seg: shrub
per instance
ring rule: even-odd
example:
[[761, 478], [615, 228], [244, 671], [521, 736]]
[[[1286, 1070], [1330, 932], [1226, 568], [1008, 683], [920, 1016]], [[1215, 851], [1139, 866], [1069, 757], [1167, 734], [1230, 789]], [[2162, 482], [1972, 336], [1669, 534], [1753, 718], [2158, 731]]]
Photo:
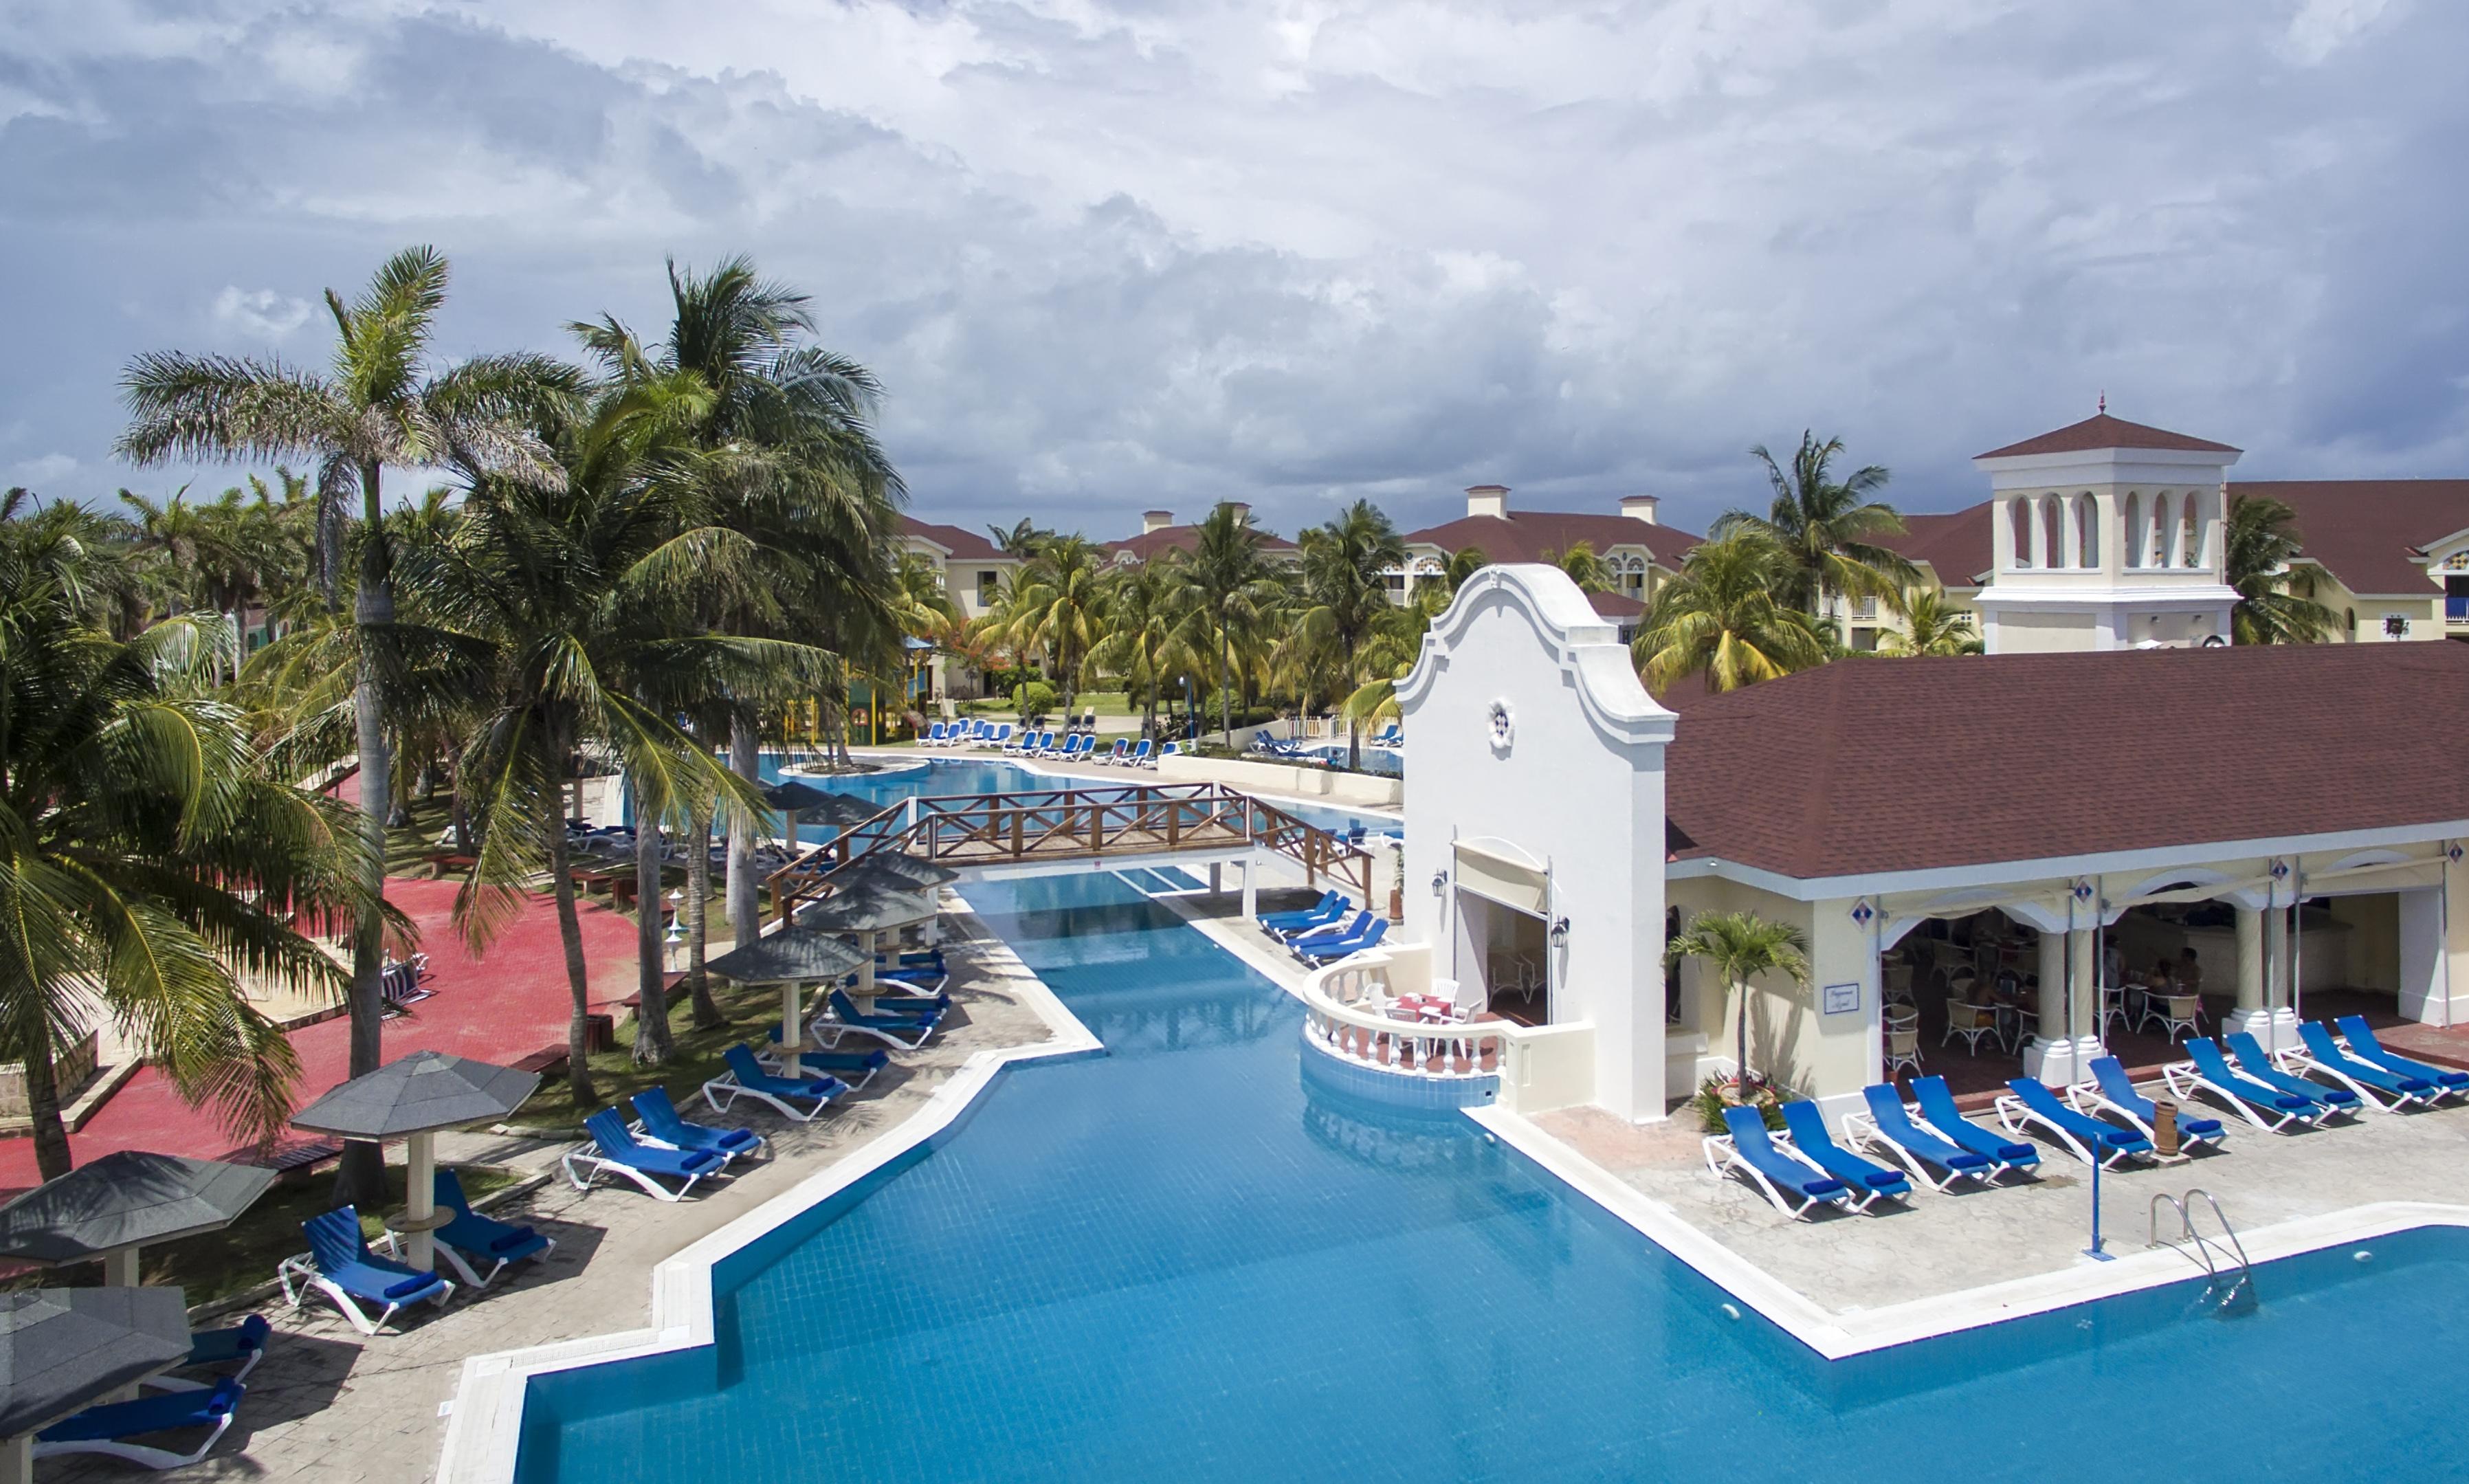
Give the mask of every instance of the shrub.
[[[1700, 1085], [1692, 1101], [1706, 1129], [1717, 1134], [1727, 1132], [1723, 1111], [1739, 1102], [1734, 1080], [1718, 1074], [1709, 1076]], [[1770, 1082], [1753, 1081], [1750, 1086], [1748, 1102], [1758, 1109], [1766, 1127], [1779, 1130], [1785, 1126], [1780, 1109], [1786, 1093]]]
[[1056, 704], [1057, 694], [1055, 688], [1048, 682], [1038, 680], [1027, 682], [1015, 687], [1013, 694], [1014, 704], [1024, 724], [1034, 724], [1044, 719]]

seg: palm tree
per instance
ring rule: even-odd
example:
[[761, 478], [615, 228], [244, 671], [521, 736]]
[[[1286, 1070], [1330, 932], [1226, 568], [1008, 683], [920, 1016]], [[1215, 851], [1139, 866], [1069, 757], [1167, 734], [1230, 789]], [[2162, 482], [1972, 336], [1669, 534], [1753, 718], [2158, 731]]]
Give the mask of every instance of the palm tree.
[[1042, 654], [1058, 687], [1062, 710], [1071, 713], [1085, 659], [1103, 635], [1101, 623], [1107, 569], [1102, 551], [1077, 533], [1045, 537], [1024, 568], [1000, 618], [1005, 640], [1016, 651]]
[[[1301, 598], [1304, 605], [1294, 630], [1305, 645], [1332, 650], [1344, 688], [1350, 693], [1366, 680], [1362, 652], [1381, 622], [1397, 610], [1389, 597], [1386, 573], [1406, 565], [1405, 545], [1387, 516], [1368, 501], [1359, 499], [1324, 525], [1302, 533]], [[1360, 723], [1349, 719], [1349, 766], [1360, 770]]]
[[[674, 718], [690, 697], [716, 695], [753, 670], [815, 659], [798, 645], [699, 631], [692, 600], [754, 559], [753, 544], [726, 526], [702, 521], [689, 479], [670, 479], [661, 462], [691, 447], [708, 394], [691, 373], [675, 372], [605, 387], [580, 415], [546, 430], [566, 473], [560, 484], [509, 480], [473, 470], [464, 523], [451, 543], [405, 568], [427, 602], [490, 649], [488, 707], [473, 739], [464, 779], [481, 822], [478, 861], [456, 902], [457, 920], [468, 939], [482, 946], [523, 907], [528, 883], [545, 870], [555, 898], [571, 996], [567, 1084], [578, 1106], [597, 1101], [588, 1062], [588, 985], [565, 840], [565, 772], [568, 755], [588, 743], [606, 751], [624, 768], [642, 836], [714, 798], [731, 819], [760, 811], [759, 795], [713, 758]], [[657, 1061], [667, 1055], [667, 1009], [656, 975], [638, 1011], [637, 1057]], [[658, 955], [658, 859], [637, 882], [638, 912]]]
[[1116, 568], [1102, 584], [1099, 615], [1102, 637], [1091, 647], [1083, 669], [1092, 684], [1100, 674], [1119, 677], [1142, 697], [1144, 734], [1156, 733], [1158, 703], [1167, 681], [1189, 671], [1193, 658], [1176, 638], [1178, 591], [1169, 563], [1158, 559]]
[[1942, 590], [1918, 584], [1904, 588], [1898, 604], [1906, 626], [1904, 630], [1887, 632], [1879, 645], [1879, 653], [1898, 657], [1975, 655], [1982, 652], [1982, 641], [1970, 614], [1954, 608]]
[[1184, 594], [1178, 634], [1192, 651], [1212, 656], [1223, 728], [1231, 741], [1234, 669], [1237, 648], [1256, 646], [1289, 597], [1281, 573], [1265, 556], [1265, 537], [1243, 518], [1243, 512], [1233, 503], [1221, 503], [1196, 527], [1194, 546], [1173, 568]]
[[1667, 967], [1690, 959], [1704, 960], [1723, 985], [1733, 1005], [1736, 1021], [1736, 1100], [1746, 1104], [1751, 1094], [1747, 1020], [1749, 985], [1758, 976], [1776, 973], [1804, 987], [1810, 979], [1806, 939], [1796, 926], [1766, 920], [1751, 911], [1698, 914], [1668, 943], [1665, 956]]
[[1393, 609], [1381, 621], [1359, 656], [1362, 670], [1369, 677], [1341, 703], [1341, 710], [1352, 728], [1365, 729], [1400, 716], [1395, 685], [1410, 672], [1419, 654], [1423, 636], [1451, 600], [1450, 595], [1435, 587], [1417, 591], [1409, 604]]
[[1034, 556], [1045, 542], [1055, 535], [1053, 531], [1038, 525], [1029, 518], [1023, 518], [1008, 528], [990, 524], [987, 529], [995, 546], [1004, 555], [1025, 559]]
[[2334, 636], [2340, 620], [2330, 608], [2312, 599], [2310, 580], [2293, 572], [2291, 563], [2302, 550], [2292, 506], [2268, 497], [2239, 494], [2229, 500], [2224, 554], [2227, 582], [2240, 593], [2231, 614], [2232, 641], [2242, 644], [2319, 643]]
[[1897, 597], [1902, 587], [1918, 581], [1917, 568], [1881, 540], [1904, 533], [1904, 522], [1895, 508], [1872, 497], [1889, 481], [1886, 468], [1867, 465], [1838, 482], [1830, 468], [1844, 447], [1839, 437], [1819, 443], [1806, 430], [1787, 473], [1762, 444], [1751, 451], [1767, 475], [1775, 498], [1766, 518], [1737, 510], [1719, 519], [1709, 535], [1718, 540], [1744, 530], [1765, 536], [1788, 556], [1778, 580], [1780, 599], [1813, 615], [1823, 614], [1834, 597]]
[[[882, 388], [865, 366], [805, 342], [816, 330], [809, 295], [759, 276], [750, 260], [735, 255], [703, 275], [667, 264], [673, 316], [665, 340], [649, 351], [613, 316], [573, 327], [613, 375], [681, 371], [698, 375], [710, 399], [693, 432], [712, 520], [754, 544], [738, 583], [708, 586], [701, 614], [711, 631], [829, 648], [895, 630], [889, 600], [901, 480], [872, 432]], [[727, 914], [740, 942], [760, 932], [753, 857], [762, 817], [744, 814], [729, 830], [727, 883]], [[750, 788], [760, 772], [760, 716], [798, 695], [756, 686], [733, 695], [727, 740], [730, 766]], [[838, 712], [845, 691], [823, 695], [826, 710]], [[817, 682], [835, 691], [843, 681]]]
[[1578, 541], [1564, 550], [1545, 550], [1541, 557], [1542, 563], [1558, 568], [1584, 592], [1608, 592], [1616, 586], [1614, 573], [1589, 542]]
[[1827, 652], [1815, 618], [1778, 600], [1777, 591], [1788, 584], [1791, 558], [1762, 534], [1747, 529], [1691, 548], [1678, 573], [1659, 589], [1631, 651], [1649, 689], [1663, 692], [1687, 676], [1702, 675], [1709, 690], [1726, 691], [1821, 663]]
[[[382, 472], [460, 459], [503, 475], [554, 479], [555, 467], [521, 430], [524, 416], [572, 390], [571, 369], [531, 354], [480, 357], [437, 372], [428, 365], [429, 344], [448, 284], [448, 263], [433, 248], [406, 248], [381, 266], [361, 297], [349, 303], [330, 289], [324, 296], [338, 336], [328, 374], [322, 376], [273, 360], [159, 352], [137, 357], [121, 379], [131, 419], [118, 451], [143, 466], [176, 458], [237, 461], [300, 457], [316, 461], [323, 528], [337, 525], [342, 503], [357, 492], [361, 509], [360, 565], [354, 618], [360, 629], [355, 704], [366, 893], [382, 899], [386, 827], [393, 784], [381, 689], [395, 615], [390, 545], [383, 530]], [[364, 912], [355, 924], [349, 1066], [356, 1077], [379, 1066], [383, 950], [378, 915]], [[377, 1144], [347, 1144], [337, 1196], [366, 1201], [382, 1190], [382, 1156]]]
[[95, 623], [77, 522], [29, 510], [15, 491], [0, 510], [0, 1047], [25, 1070], [38, 1170], [49, 1180], [72, 1166], [55, 1070], [57, 1048], [104, 1014], [194, 1103], [211, 1103], [237, 1135], [268, 1139], [288, 1120], [297, 1065], [288, 1039], [242, 998], [240, 978], [336, 994], [346, 983], [338, 967], [296, 928], [348, 915], [383, 925], [383, 905], [359, 888], [361, 845], [340, 808], [274, 777], [249, 738], [241, 711], [210, 689], [217, 667], [209, 627], [196, 615], [172, 616], [124, 642]]
[[1444, 568], [1443, 576], [1447, 593], [1452, 596], [1474, 572], [1490, 564], [1488, 558], [1481, 548], [1469, 545], [1450, 553]]

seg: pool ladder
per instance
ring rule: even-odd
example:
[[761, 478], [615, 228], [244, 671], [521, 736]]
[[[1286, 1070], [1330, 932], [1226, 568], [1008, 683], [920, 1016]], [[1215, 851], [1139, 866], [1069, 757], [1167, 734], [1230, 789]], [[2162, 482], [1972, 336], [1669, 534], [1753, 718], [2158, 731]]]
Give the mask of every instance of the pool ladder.
[[[2204, 1266], [2213, 1292], [2219, 1296], [2215, 1310], [2225, 1312], [2241, 1304], [2250, 1309], [2257, 1302], [2250, 1263], [2234, 1229], [2215, 1198], [2205, 1190], [2192, 1187], [2181, 1197], [2156, 1192], [2148, 1206], [2149, 1238], [2147, 1247], [2167, 1246]], [[2206, 1238], [2191, 1219], [2197, 1199], [2210, 1210], [2219, 1227], [2219, 1239]], [[2157, 1215], [2164, 1202], [2178, 1216], [2178, 1229], [2174, 1236], [2163, 1232]], [[2225, 1292], [2220, 1288], [2225, 1278], [2228, 1284]]]

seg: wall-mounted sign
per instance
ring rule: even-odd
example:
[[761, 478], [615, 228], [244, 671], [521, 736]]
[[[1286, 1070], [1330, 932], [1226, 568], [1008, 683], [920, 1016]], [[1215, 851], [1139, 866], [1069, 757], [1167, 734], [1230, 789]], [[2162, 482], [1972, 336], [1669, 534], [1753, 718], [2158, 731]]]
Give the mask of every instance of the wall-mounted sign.
[[1860, 985], [1856, 982], [1824, 985], [1821, 990], [1821, 1013], [1829, 1015], [1858, 1012], [1861, 1007]]

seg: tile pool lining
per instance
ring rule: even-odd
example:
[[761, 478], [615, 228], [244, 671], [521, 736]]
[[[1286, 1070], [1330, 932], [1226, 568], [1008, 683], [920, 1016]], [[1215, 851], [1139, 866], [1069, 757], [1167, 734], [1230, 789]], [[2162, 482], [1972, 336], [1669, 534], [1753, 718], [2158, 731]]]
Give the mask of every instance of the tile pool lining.
[[[718, 1365], [717, 1315], [728, 1268], [763, 1259], [774, 1245], [797, 1240], [960, 1132], [989, 1088], [1014, 1065], [1103, 1055], [1106, 1048], [1000, 938], [982, 939], [1018, 964], [1007, 983], [1053, 1032], [1053, 1039], [1034, 1045], [979, 1052], [911, 1116], [654, 1267], [651, 1327], [529, 1349], [469, 1357], [450, 1409], [437, 1477], [446, 1484], [510, 1484], [516, 1475], [530, 1379], [614, 1361], [670, 1356], [688, 1365], [699, 1349]], [[1534, 1170], [1628, 1227], [1825, 1360], [1835, 1360], [2188, 1280], [2192, 1275], [2182, 1256], [2163, 1248], [1868, 1311], [1836, 1313], [1797, 1292], [1521, 1118], [1493, 1107], [1474, 1107], [1464, 1113]], [[2242, 1233], [2256, 1264], [2414, 1228], [2469, 1226], [2469, 1208], [2433, 1203], [2383, 1202]], [[1258, 971], [1257, 958], [1185, 913], [1176, 916]], [[1270, 980], [1294, 994], [1281, 973]]]

